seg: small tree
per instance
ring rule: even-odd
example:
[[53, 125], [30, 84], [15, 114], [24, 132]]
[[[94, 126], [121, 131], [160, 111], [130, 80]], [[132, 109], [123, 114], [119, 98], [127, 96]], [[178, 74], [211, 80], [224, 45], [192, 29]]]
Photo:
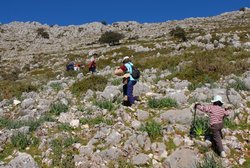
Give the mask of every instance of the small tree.
[[123, 37], [124, 39], [124, 35], [120, 33], [109, 31], [107, 32], [106, 32], [103, 34], [101, 36], [99, 40], [100, 43], [108, 43], [110, 45], [115, 45], [119, 44], [119, 42]]
[[185, 30], [182, 28], [178, 26], [177, 27], [173, 29], [170, 31], [170, 35], [178, 38], [182, 39], [182, 41], [187, 41], [186, 34]]
[[239, 9], [239, 11], [243, 11], [243, 12], [247, 10], [245, 9], [247, 8], [243, 7]]
[[48, 32], [46, 32], [44, 28], [38, 28], [37, 31], [38, 36], [43, 37], [41, 38], [49, 39], [49, 35]]
[[100, 22], [102, 23], [102, 24], [106, 26], [107, 24], [108, 23], [104, 20]]

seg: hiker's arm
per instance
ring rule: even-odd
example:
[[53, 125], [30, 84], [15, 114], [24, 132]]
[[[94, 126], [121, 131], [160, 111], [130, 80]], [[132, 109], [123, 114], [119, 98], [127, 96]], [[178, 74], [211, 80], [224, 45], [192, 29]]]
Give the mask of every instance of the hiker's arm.
[[122, 69], [118, 68], [115, 70], [115, 75], [120, 76], [124, 75], [124, 71]]
[[201, 111], [206, 113], [210, 113], [211, 110], [210, 106], [206, 105], [197, 104], [196, 107], [197, 109]]
[[124, 75], [127, 70], [127, 69], [125, 65], [123, 65], [121, 66], [115, 70], [115, 75], [120, 76]]

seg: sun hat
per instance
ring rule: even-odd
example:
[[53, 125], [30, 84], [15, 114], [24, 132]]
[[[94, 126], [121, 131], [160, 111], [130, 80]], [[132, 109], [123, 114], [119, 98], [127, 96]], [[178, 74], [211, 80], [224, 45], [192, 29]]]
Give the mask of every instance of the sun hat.
[[123, 61], [130, 58], [128, 57], [130, 56], [125, 56], [123, 59]]
[[215, 95], [217, 96], [214, 96], [213, 100], [210, 101], [213, 103], [219, 101], [223, 104], [225, 102], [222, 101], [222, 97], [219, 95]]

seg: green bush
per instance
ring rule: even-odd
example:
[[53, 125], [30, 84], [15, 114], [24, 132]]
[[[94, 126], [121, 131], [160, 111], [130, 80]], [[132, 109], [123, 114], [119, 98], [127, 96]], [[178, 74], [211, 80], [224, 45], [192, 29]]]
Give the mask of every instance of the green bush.
[[24, 150], [30, 143], [30, 141], [27, 135], [23, 133], [20, 133], [20, 131], [17, 135], [13, 135], [11, 138], [11, 141], [14, 147], [18, 147], [20, 149]]
[[204, 136], [208, 133], [209, 129], [209, 119], [206, 117], [196, 117], [195, 122], [193, 121], [194, 132], [196, 137], [203, 136]]
[[25, 125], [22, 123], [24, 122], [20, 121], [12, 120], [4, 118], [0, 118], [0, 128], [15, 129], [20, 128]]
[[96, 75], [98, 76], [89, 77], [83, 80], [76, 82], [72, 85], [70, 89], [71, 89], [72, 93], [76, 95], [76, 96], [80, 96], [85, 93], [86, 93], [87, 90], [90, 89], [93, 91], [100, 91], [104, 90], [104, 89], [106, 86], [107, 82], [108, 82], [106, 78], [102, 76], [100, 76]]
[[39, 87], [40, 86], [36, 86], [27, 81], [15, 81], [3, 80], [1, 81], [0, 82], [0, 88], [1, 92], [0, 93], [0, 97], [4, 98], [5, 99], [9, 99], [14, 97], [18, 97], [18, 98], [23, 94], [21, 93], [26, 92], [37, 91]]
[[47, 121], [54, 121], [54, 119], [50, 117], [52, 116], [46, 115], [44, 116], [43, 116], [36, 120], [22, 121], [6, 119], [7, 118], [0, 118], [0, 128], [15, 129], [20, 128], [24, 126], [28, 126], [29, 127], [29, 131], [34, 131], [43, 123]]
[[177, 107], [177, 103], [174, 99], [168, 98], [164, 98], [162, 99], [150, 99], [148, 102], [148, 106], [151, 108], [162, 108], [166, 107], [168, 108], [173, 107]]
[[231, 119], [227, 117], [226, 116], [223, 120], [224, 127], [227, 128], [234, 130], [237, 129], [237, 124]]
[[243, 81], [238, 78], [235, 78], [235, 82], [231, 84], [228, 85], [228, 88], [233, 88], [237, 91], [244, 90], [244, 91], [248, 91], [248, 89], [246, 85]]
[[161, 130], [162, 132], [161, 124], [158, 123], [153, 120], [154, 121], [150, 121], [146, 122], [146, 124], [145, 125], [141, 127], [141, 131], [144, 131], [148, 133], [149, 137], [153, 140], [155, 140], [162, 135], [162, 134]]
[[110, 101], [105, 100], [103, 101], [95, 101], [94, 104], [99, 107], [103, 109], [108, 109], [106, 110], [110, 111], [115, 108], [114, 107], [114, 106], [112, 102]]
[[177, 27], [171, 30], [170, 33], [171, 36], [176, 37], [182, 40], [183, 41], [187, 41], [186, 34], [185, 30], [182, 28], [178, 26]]
[[[174, 71], [172, 74], [168, 76], [168, 80], [173, 78], [176, 77], [182, 80], [187, 80], [193, 83], [199, 83], [203, 84], [207, 82], [215, 81], [219, 80], [221, 76], [226, 76], [231, 74], [240, 75], [247, 71], [248, 67], [250, 67], [250, 63], [245, 60], [249, 58], [249, 52], [242, 51], [238, 51], [235, 57], [235, 49], [228, 47], [227, 48], [208, 51], [203, 51], [197, 48], [194, 53], [185, 53], [177, 57], [169, 58], [171, 60], [175, 58], [178, 63], [183, 62], [180, 60], [191, 61], [190, 64], [188, 64], [182, 69], [178, 71]], [[169, 70], [170, 65], [167, 63], [167, 67]], [[160, 62], [158, 65], [163, 66]], [[172, 64], [176, 66], [176, 63]]]
[[175, 150], [177, 147], [174, 142], [172, 138], [169, 138], [167, 142], [164, 144], [166, 144], [166, 148], [168, 151], [173, 150]]
[[60, 83], [53, 83], [50, 85], [53, 89], [53, 90], [57, 91], [57, 92], [62, 89], [62, 87]]
[[0, 118], [0, 128], [15, 129], [20, 128], [24, 126], [28, 126], [29, 127], [29, 131], [35, 131], [40, 125], [46, 121], [54, 121], [54, 119], [50, 117], [52, 116], [44, 115], [46, 116], [43, 116], [36, 120], [23, 121], [13, 120], [5, 118]]
[[67, 112], [69, 108], [68, 107], [68, 106], [60, 102], [58, 102], [53, 104], [52, 104], [50, 108], [50, 112], [55, 115], [60, 115], [60, 113], [65, 112]]
[[208, 157], [207, 155], [201, 163], [197, 163], [196, 166], [196, 168], [223, 168], [222, 164], [221, 164], [220, 160], [216, 159], [213, 155], [208, 155]]
[[119, 44], [119, 42], [123, 37], [124, 39], [124, 35], [120, 33], [109, 31], [107, 32], [106, 32], [103, 34], [101, 36], [99, 40], [100, 43], [108, 43], [110, 45], [114, 45]]
[[66, 71], [65, 74], [66, 77], [76, 77], [78, 75], [78, 71], [70, 70], [68, 71]]
[[63, 143], [64, 147], [68, 147], [72, 145], [73, 144], [78, 142], [78, 139], [76, 138], [69, 137], [65, 139]]
[[45, 32], [47, 31], [43, 28], [39, 28], [35, 31], [37, 31], [37, 35], [40, 37], [47, 39], [49, 39], [49, 36], [48, 32]]
[[101, 23], [106, 26], [107, 24], [108, 23], [104, 20], [99, 23]]
[[73, 129], [70, 125], [65, 123], [62, 123], [58, 125], [58, 129], [61, 131], [72, 131]]
[[239, 9], [239, 11], [243, 11], [243, 12], [247, 10], [245, 9], [247, 8], [243, 7]]
[[115, 86], [119, 86], [122, 82], [122, 80], [120, 79], [116, 79], [112, 81], [111, 84]]

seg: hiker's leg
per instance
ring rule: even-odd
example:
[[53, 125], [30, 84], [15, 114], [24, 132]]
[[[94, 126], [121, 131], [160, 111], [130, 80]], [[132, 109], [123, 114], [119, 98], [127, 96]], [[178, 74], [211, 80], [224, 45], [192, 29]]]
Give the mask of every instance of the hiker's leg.
[[223, 151], [223, 147], [221, 139], [221, 130], [223, 126], [223, 124], [221, 123], [217, 124], [215, 124], [211, 126], [212, 136], [213, 140], [215, 144], [216, 150], [218, 150], [219, 154]]
[[127, 84], [124, 84], [123, 87], [123, 96], [127, 96]]
[[133, 88], [136, 83], [136, 81], [129, 81], [128, 84], [127, 89], [127, 93], [128, 99], [131, 104], [134, 104], [135, 98], [134, 100], [133, 93]]

